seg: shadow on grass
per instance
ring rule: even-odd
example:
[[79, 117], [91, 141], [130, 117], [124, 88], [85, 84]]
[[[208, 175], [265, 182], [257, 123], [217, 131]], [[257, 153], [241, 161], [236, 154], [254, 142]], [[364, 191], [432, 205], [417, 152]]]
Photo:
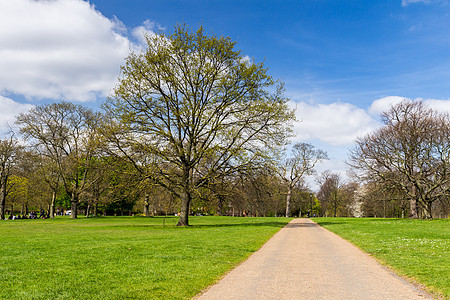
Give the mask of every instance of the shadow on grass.
[[314, 223], [289, 223], [284, 227], [287, 228], [300, 228], [315, 227], [318, 225]]
[[344, 224], [344, 222], [326, 222], [328, 221], [323, 222], [319, 222], [315, 221], [318, 225], [322, 226], [323, 225], [327, 226], [336, 225]]
[[[105, 229], [109, 228], [138, 229], [162, 229], [187, 228], [191, 229], [202, 228], [215, 228], [248, 227], [272, 227], [281, 228], [285, 226], [292, 227], [292, 224], [287, 224], [288, 220], [280, 219], [280, 221], [274, 220], [250, 220], [253, 218], [237, 218], [237, 220], [229, 220], [229, 222], [223, 222], [219, 221], [215, 224], [213, 219], [205, 222], [200, 218], [190, 220], [192, 225], [185, 227], [181, 227], [175, 226], [178, 222], [179, 217], [171, 216], [164, 217], [164, 216], [147, 217], [135, 216], [134, 217], [128, 216], [106, 216], [108, 217], [82, 218], [72, 219], [65, 218], [53, 219], [49, 221], [50, 223], [61, 224], [70, 224], [79, 227], [92, 227], [92, 229], [100, 228]], [[206, 216], [204, 220], [208, 220]]]
[[162, 224], [163, 223], [141, 224], [103, 224], [100, 226], [93, 226], [93, 228], [122, 228], [137, 229], [142, 228], [151, 229], [149, 228], [156, 229], [177, 229], [175, 228], [186, 229], [220, 228], [243, 227], [263, 227], [261, 226], [270, 227], [276, 227], [281, 228], [288, 225], [283, 222], [275, 222], [271, 221], [269, 222], [247, 223], [236, 223], [214, 224], [195, 224], [187, 226], [176, 226], [176, 223]]
[[287, 226], [285, 222], [277, 222], [272, 221], [268, 222], [248, 223], [236, 223], [216, 224], [197, 224], [191, 225], [187, 228], [211, 228], [230, 227], [257, 227], [261, 226], [278, 227], [282, 227]]

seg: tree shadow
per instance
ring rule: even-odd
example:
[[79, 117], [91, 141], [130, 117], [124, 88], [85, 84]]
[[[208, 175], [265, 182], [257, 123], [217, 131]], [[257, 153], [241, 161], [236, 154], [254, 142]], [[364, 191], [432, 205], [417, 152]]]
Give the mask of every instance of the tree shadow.
[[312, 227], [316, 227], [319, 226], [315, 223], [289, 223], [284, 227], [287, 228], [303, 228]]
[[278, 222], [271, 221], [267, 222], [249, 223], [236, 223], [216, 224], [198, 224], [190, 225], [189, 228], [211, 228], [230, 227], [258, 227], [262, 226], [273, 227], [277, 227], [281, 228], [286, 226], [289, 225], [284, 222]]
[[323, 225], [327, 226], [336, 225], [344, 224], [344, 222], [329, 222], [326, 221], [322, 222], [316, 222], [317, 224], [321, 226]]

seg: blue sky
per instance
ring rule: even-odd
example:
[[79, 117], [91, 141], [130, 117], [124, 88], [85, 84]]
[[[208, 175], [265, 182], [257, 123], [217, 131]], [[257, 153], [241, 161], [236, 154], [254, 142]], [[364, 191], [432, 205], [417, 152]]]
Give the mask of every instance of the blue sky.
[[170, 31], [176, 23], [184, 22], [192, 26], [202, 24], [208, 30], [230, 37], [238, 42], [238, 47], [246, 54], [260, 61], [264, 59], [273, 75], [284, 80], [293, 95], [319, 102], [345, 101], [367, 108], [373, 100], [395, 94], [412, 98], [446, 98], [450, 93], [450, 7], [446, 1], [419, 1], [410, 3], [398, 1], [207, 1], [128, 1], [125, 8], [122, 1], [94, 0], [95, 7], [110, 19], [115, 16], [128, 26], [138, 26], [147, 19], [156, 22]]
[[293, 1], [239, 1], [191, 0], [187, 1], [109, 0], [0, 0], [0, 131], [6, 131], [7, 123], [12, 124], [15, 115], [35, 105], [64, 99], [94, 107], [103, 102], [119, 76], [119, 68], [129, 50], [141, 48], [142, 32], [153, 33], [159, 30], [169, 33], [177, 23], [185, 23], [194, 28], [201, 24], [208, 32], [231, 37], [243, 54], [266, 63], [270, 74], [286, 83], [286, 95], [291, 98], [291, 106], [297, 108], [298, 123], [294, 126], [296, 136], [292, 142], [309, 142], [329, 152], [331, 160], [319, 166], [319, 172], [328, 169], [344, 174], [347, 149], [352, 147], [354, 139], [379, 127], [378, 114], [402, 98], [421, 99], [437, 109], [450, 112], [450, 3], [446, 0], [336, 1], [327, 0]]

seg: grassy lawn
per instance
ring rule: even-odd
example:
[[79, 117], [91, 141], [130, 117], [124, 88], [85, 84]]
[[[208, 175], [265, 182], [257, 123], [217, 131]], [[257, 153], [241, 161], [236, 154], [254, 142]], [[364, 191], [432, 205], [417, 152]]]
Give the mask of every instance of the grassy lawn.
[[387, 265], [391, 266], [401, 274], [414, 279], [425, 285], [432, 291], [441, 294], [446, 298], [450, 298], [450, 224], [449, 220], [413, 220], [407, 219], [331, 218], [314, 218], [313, 220], [322, 226], [348, 240]]
[[219, 276], [250, 255], [291, 219], [277, 218], [192, 217], [190, 221], [193, 226], [188, 228], [175, 227], [177, 218], [108, 217], [72, 220], [67, 217], [60, 217], [53, 220], [17, 220], [0, 222], [0, 299], [185, 299], [190, 298], [215, 281]]

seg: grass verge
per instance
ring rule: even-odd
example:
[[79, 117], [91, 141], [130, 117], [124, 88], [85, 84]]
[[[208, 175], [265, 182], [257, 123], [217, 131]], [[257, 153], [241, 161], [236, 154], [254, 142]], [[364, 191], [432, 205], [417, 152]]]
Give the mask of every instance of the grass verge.
[[424, 285], [432, 292], [439, 294], [450, 300], [450, 254], [449, 250], [450, 242], [450, 221], [445, 219], [433, 220], [390, 219], [348, 218], [313, 218], [315, 222], [342, 237], [378, 259], [383, 263], [390, 266], [400, 274], [410, 278]]
[[277, 218], [192, 217], [189, 222], [194, 226], [186, 228], [175, 227], [178, 218], [172, 217], [166, 218], [108, 217], [72, 220], [64, 216], [53, 220], [17, 220], [0, 222], [0, 299], [186, 299], [190, 298], [215, 281], [221, 275], [246, 258], [256, 250], [291, 219]]

